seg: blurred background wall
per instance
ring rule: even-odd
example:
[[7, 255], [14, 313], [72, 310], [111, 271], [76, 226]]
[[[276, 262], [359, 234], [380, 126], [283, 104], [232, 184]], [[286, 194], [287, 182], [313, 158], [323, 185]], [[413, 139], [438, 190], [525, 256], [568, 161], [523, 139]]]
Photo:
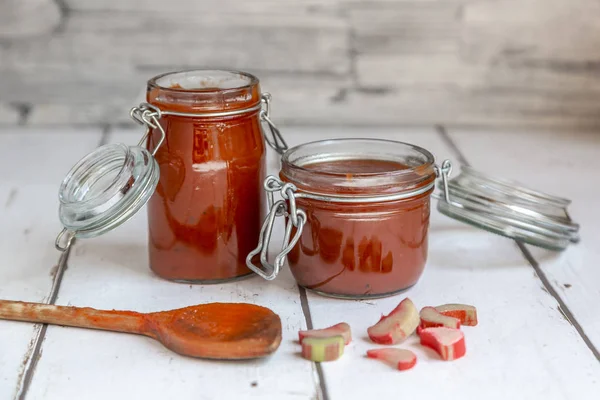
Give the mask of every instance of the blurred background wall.
[[146, 79], [162, 72], [201, 67], [242, 69], [254, 73], [262, 80], [263, 89], [273, 93], [273, 118], [279, 123], [310, 125], [432, 124], [593, 128], [600, 126], [600, 0], [149, 0], [0, 0], [0, 124], [46, 125], [97, 124], [128, 124], [128, 109], [141, 100]]

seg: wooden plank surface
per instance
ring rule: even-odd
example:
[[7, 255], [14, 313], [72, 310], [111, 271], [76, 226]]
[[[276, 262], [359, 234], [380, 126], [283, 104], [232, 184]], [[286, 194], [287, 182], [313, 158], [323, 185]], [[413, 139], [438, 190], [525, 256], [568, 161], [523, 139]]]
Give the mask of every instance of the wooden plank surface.
[[355, 49], [358, 55], [384, 55], [413, 54], [432, 55], [456, 52], [460, 45], [459, 41], [461, 21], [458, 17], [465, 1], [446, 1], [356, 2], [349, 7], [347, 12], [355, 37]]
[[[321, 365], [329, 399], [385, 398], [391, 393], [436, 400], [441, 394], [458, 393], [464, 399], [596, 399], [600, 383], [600, 365], [575, 328], [562, 316], [557, 304], [513, 242], [443, 217], [433, 208], [428, 265], [421, 281], [407, 293], [419, 306], [457, 301], [475, 304], [480, 312], [480, 326], [465, 329], [468, 351], [466, 358], [446, 364], [410, 339], [408, 344], [420, 357], [415, 369], [404, 374], [363, 356], [367, 349], [377, 347], [366, 338], [366, 328], [394, 307], [404, 294], [381, 300], [359, 301], [334, 300], [308, 294], [312, 322], [317, 328], [345, 320], [351, 324], [355, 338], [340, 361]], [[211, 301], [246, 301], [269, 306], [283, 318], [284, 338], [279, 351], [267, 361], [240, 363], [220, 363], [184, 358], [170, 353], [150, 338], [58, 327], [49, 327], [27, 399], [100, 398], [114, 397], [151, 398], [238, 398], [311, 399], [320, 394], [314, 365], [298, 357], [297, 331], [306, 326], [297, 289], [287, 267], [277, 280], [268, 283], [256, 277], [224, 286], [193, 286], [170, 283], [155, 277], [147, 268], [145, 212], [106, 236], [77, 242], [57, 300], [59, 304], [152, 311]], [[568, 190], [574, 202], [571, 212], [582, 224], [583, 242], [555, 259], [534, 252], [544, 271], [594, 342], [598, 331], [592, 310], [598, 292], [597, 275], [593, 267], [597, 254], [593, 245], [598, 225], [595, 211], [589, 211], [596, 197], [586, 182], [593, 181], [594, 162], [598, 153], [598, 139], [591, 135], [571, 135], [572, 144], [559, 134], [467, 132], [450, 132], [450, 136], [473, 165], [488, 172], [539, 182], [539, 188], [550, 192]], [[99, 132], [56, 133], [23, 131], [0, 135], [0, 164], [9, 173], [0, 178], [0, 200], [10, 205], [0, 216], [0, 244], [12, 268], [0, 268], [0, 297], [41, 301], [48, 291], [50, 267], [57, 259], [52, 243], [59, 226], [56, 216], [56, 192], [59, 181], [72, 163], [98, 143]], [[374, 136], [411, 142], [429, 148], [439, 160], [458, 158], [433, 129], [294, 129], [282, 130], [291, 145], [324, 138]], [[11, 398], [32, 329], [32, 325], [0, 321], [0, 398]], [[139, 130], [119, 132], [108, 140], [137, 143]], [[42, 168], [28, 167], [60, 151], [65, 154]], [[271, 172], [278, 170], [278, 159], [270, 152], [268, 164]], [[282, 233], [278, 224], [274, 238]]]
[[18, 124], [20, 120], [20, 116], [18, 111], [15, 107], [5, 104], [0, 104], [0, 126], [8, 125], [9, 126], [13, 126]]
[[164, 12], [180, 12], [227, 13], [247, 13], [251, 15], [286, 14], [302, 12], [310, 14], [322, 8], [338, 6], [347, 0], [297, 0], [293, 2], [282, 2], [278, 0], [257, 0], [250, 2], [242, 2], [235, 0], [204, 0], [200, 1], [174, 0], [167, 3], [159, 0], [138, 0], [134, 2], [130, 1], [108, 0], [100, 2], [93, 0], [65, 0], [66, 6], [70, 9], [78, 11], [136, 11], [149, 9]]
[[[420, 282], [406, 293], [385, 299], [362, 301], [342, 301], [309, 294], [309, 303], [314, 327], [324, 327], [346, 320], [353, 328], [354, 343], [347, 347], [344, 356], [339, 361], [322, 365], [328, 391], [332, 399], [386, 398], [391, 393], [400, 393], [404, 396], [416, 396], [421, 399], [437, 399], [452, 392], [463, 399], [595, 399], [600, 386], [600, 365], [574, 328], [559, 312], [556, 301], [546, 291], [530, 266], [512, 241], [465, 225], [441, 215], [432, 207], [428, 265]], [[410, 296], [418, 307], [454, 302], [473, 304], [479, 308], [480, 322], [477, 327], [464, 327], [468, 352], [463, 359], [449, 363], [441, 362], [434, 353], [419, 346], [415, 337], [402, 346], [414, 350], [419, 358], [417, 366], [411, 371], [400, 373], [377, 361], [365, 359], [366, 349], [381, 347], [370, 342], [366, 334], [367, 328], [378, 321], [381, 314], [387, 314], [404, 296]], [[377, 137], [392, 138], [424, 146], [433, 152], [438, 161], [448, 157], [458, 165], [455, 156], [434, 131], [390, 131], [377, 131]], [[332, 133], [317, 132], [292, 139], [306, 141], [327, 136], [363, 136], [365, 131], [340, 130]], [[471, 147], [482, 158], [490, 156], [482, 147]], [[588, 289], [598, 287], [596, 280]], [[465, 135], [465, 142], [470, 143], [470, 136]], [[543, 171], [550, 176], [548, 168]]]
[[[100, 139], [100, 130], [85, 132], [81, 131], [55, 132], [12, 129], [0, 131], [0, 168], [3, 172], [0, 176], [0, 252], [3, 256], [0, 271], [0, 299], [41, 302], [47, 299], [60, 254], [54, 247], [54, 240], [61, 228], [58, 218], [58, 186], [72, 164], [68, 156], [93, 149]], [[32, 350], [31, 341], [37, 328], [32, 324], [0, 320], [0, 399], [11, 399], [23, 377], [23, 367]]]
[[61, 11], [57, 2], [50, 0], [4, 0], [0, 6], [0, 38], [5, 40], [29, 38], [37, 36], [50, 34], [59, 26], [61, 19]]
[[[501, 126], [528, 126], [596, 128], [600, 125], [600, 80], [598, 72], [600, 25], [596, 23], [600, 6], [592, 0], [398, 0], [303, 0], [291, 3], [272, 0], [245, 2], [236, 1], [82, 0], [11, 0], [0, 3], [0, 109], [16, 104], [32, 108], [25, 122], [36, 125], [128, 123], [125, 112], [150, 76], [184, 68], [237, 68], [255, 73], [265, 81], [276, 81], [280, 117], [291, 124], [314, 125], [346, 125], [435, 124]], [[317, 98], [313, 105], [302, 106], [295, 98]]]
[[551, 284], [573, 314], [596, 349], [600, 349], [600, 320], [593, 306], [600, 301], [600, 252], [598, 245], [600, 238], [600, 193], [597, 172], [600, 168], [600, 138], [597, 134], [575, 133], [568, 134], [514, 131], [488, 132], [469, 132], [453, 130], [451, 136], [463, 151], [469, 162], [486, 173], [520, 181], [525, 185], [548, 193], [571, 199], [572, 203], [568, 210], [571, 218], [580, 224], [581, 242], [571, 246], [562, 253], [551, 252], [531, 246], [527, 246]]
[[[298, 330], [306, 326], [295, 282], [289, 273], [284, 274], [276, 283], [270, 283], [255, 277], [235, 283], [218, 285], [190, 285], [173, 283], [161, 279], [151, 273], [147, 259], [146, 215], [144, 209], [140, 214], [114, 231], [95, 239], [81, 240], [73, 250], [57, 303], [108, 309], [122, 309], [146, 312], [164, 310], [213, 301], [249, 302], [269, 307], [281, 316], [283, 328], [283, 341], [278, 351], [271, 357], [264, 360], [232, 363], [193, 359], [176, 355], [149, 338], [123, 334], [56, 327], [49, 328], [34, 380], [29, 390], [28, 399], [75, 398], [97, 399], [116, 398], [152, 398], [205, 399], [224, 398], [297, 399], [315, 398], [318, 387], [313, 379], [313, 365], [299, 357], [295, 340]], [[140, 131], [122, 132], [110, 137], [109, 142], [138, 143]]]

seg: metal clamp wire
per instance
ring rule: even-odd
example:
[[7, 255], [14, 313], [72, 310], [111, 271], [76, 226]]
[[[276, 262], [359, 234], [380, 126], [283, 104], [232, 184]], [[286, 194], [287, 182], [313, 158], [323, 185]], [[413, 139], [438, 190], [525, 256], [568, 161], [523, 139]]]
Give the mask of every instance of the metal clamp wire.
[[159, 121], [163, 114], [159, 108], [147, 103], [142, 103], [137, 107], [133, 107], [130, 111], [130, 116], [133, 120], [146, 127], [144, 135], [138, 144], [138, 146], [143, 146], [149, 135], [151, 129], [157, 129], [161, 132], [161, 137], [159, 141], [156, 145], [151, 154], [154, 156], [166, 138], [166, 134]]
[[282, 186], [281, 192], [281, 196], [284, 200], [288, 200], [289, 212], [289, 216], [291, 219], [294, 226], [298, 226], [298, 210], [296, 204], [296, 199], [294, 193], [296, 190], [295, 184], [287, 183]]
[[[269, 176], [265, 181], [265, 189], [267, 190], [269, 202], [269, 213], [263, 224], [259, 236], [259, 242], [257, 248], [250, 252], [246, 259], [246, 263], [249, 268], [260, 276], [267, 280], [272, 280], [277, 276], [286, 259], [287, 254], [291, 251], [300, 239], [304, 226], [307, 220], [307, 216], [303, 210], [297, 208], [296, 205], [294, 192], [296, 189], [293, 184], [284, 184], [273, 176]], [[285, 227], [285, 232], [281, 251], [276, 256], [273, 264], [269, 263], [268, 258], [268, 251], [272, 235], [275, 219], [279, 216], [288, 217]], [[279, 191], [283, 199], [273, 203], [273, 192]], [[260, 253], [260, 263], [262, 267], [258, 266], [253, 263], [253, 258]], [[296, 231], [292, 238], [292, 229], [296, 226]]]
[[288, 149], [288, 146], [284, 139], [279, 130], [270, 118], [270, 102], [272, 98], [271, 93], [263, 93], [261, 96], [261, 104], [265, 105], [264, 109], [261, 110], [260, 115], [261, 120], [263, 120], [267, 123], [272, 137], [269, 137], [269, 135], [265, 135], [265, 139], [270, 146], [278, 153], [281, 155]]
[[[452, 164], [450, 160], [446, 159], [442, 163], [441, 167], [435, 166], [435, 172], [438, 179], [441, 175], [442, 181], [444, 198], [447, 203], [455, 206], [460, 207], [458, 203], [452, 201], [449, 191], [449, 177], [452, 171]], [[432, 193], [432, 197], [440, 201], [441, 196], [436, 193]]]
[[[58, 235], [56, 239], [55, 240], [55, 248], [60, 251], [62, 252], [66, 252], [72, 245], [74, 239], [76, 235], [76, 232], [68, 231], [65, 227]], [[65, 234], [67, 235], [67, 238], [64, 247], [61, 243], [62, 239]]]

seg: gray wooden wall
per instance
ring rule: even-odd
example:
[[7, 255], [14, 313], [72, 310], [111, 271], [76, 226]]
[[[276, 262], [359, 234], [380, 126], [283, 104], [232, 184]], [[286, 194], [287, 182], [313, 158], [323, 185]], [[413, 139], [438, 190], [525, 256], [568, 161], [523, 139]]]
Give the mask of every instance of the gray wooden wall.
[[0, 0], [0, 123], [37, 125], [58, 124], [128, 124], [128, 109], [140, 99], [146, 79], [161, 72], [196, 67], [224, 67], [246, 70], [257, 74], [274, 97], [274, 119], [280, 123], [343, 125], [401, 124], [514, 125], [590, 128], [600, 127], [600, 0], [160, 0]]

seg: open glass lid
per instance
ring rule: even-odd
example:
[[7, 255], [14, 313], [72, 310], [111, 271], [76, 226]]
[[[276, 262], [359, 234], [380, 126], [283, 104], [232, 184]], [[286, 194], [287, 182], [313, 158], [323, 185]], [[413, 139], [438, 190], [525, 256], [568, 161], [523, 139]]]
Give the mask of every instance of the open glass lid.
[[[97, 236], [115, 228], [132, 217], [137, 211], [145, 205], [155, 190], [159, 179], [159, 166], [153, 156], [164, 140], [165, 134], [159, 123], [160, 111], [155, 110], [151, 105], [145, 103], [131, 110], [132, 118], [147, 128], [145, 134], [137, 146], [128, 146], [122, 143], [103, 145], [80, 160], [68, 173], [63, 180], [59, 190], [59, 217], [64, 228], [55, 241], [57, 249], [64, 251], [70, 246], [73, 238], [88, 238]], [[158, 129], [160, 137], [152, 152], [144, 147], [151, 129]]]
[[579, 241], [579, 226], [570, 219], [567, 210], [570, 200], [553, 196], [527, 188], [516, 182], [489, 177], [467, 166], [461, 166], [460, 174], [450, 180], [451, 164], [446, 160], [440, 169], [441, 179], [438, 185], [442, 192], [437, 207], [440, 212], [450, 217], [497, 234], [551, 250], [564, 250], [568, 245]]

